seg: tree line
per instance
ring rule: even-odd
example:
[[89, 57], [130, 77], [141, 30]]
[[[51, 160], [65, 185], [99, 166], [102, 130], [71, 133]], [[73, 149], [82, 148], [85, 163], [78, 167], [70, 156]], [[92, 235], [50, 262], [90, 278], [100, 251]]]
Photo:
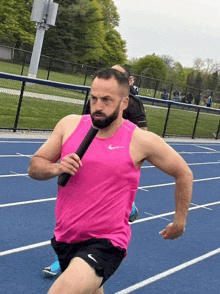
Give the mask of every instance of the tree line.
[[175, 62], [172, 57], [165, 55], [159, 56], [151, 55], [147, 55], [142, 58], [129, 61], [127, 65], [134, 74], [142, 75], [151, 78], [153, 78], [190, 88], [205, 89], [215, 92], [220, 92], [220, 79], [219, 74], [220, 68], [220, 64], [211, 59], [207, 59], [203, 60], [201, 58], [197, 58], [194, 60], [194, 64], [192, 68], [184, 68], [179, 62]]
[[[116, 29], [119, 24], [119, 16], [117, 9], [112, 0], [55, 0], [59, 5], [56, 21], [56, 26], [50, 28], [46, 31], [42, 50], [42, 54], [53, 57], [72, 62], [90, 64], [98, 66], [109, 66], [115, 63], [125, 63], [126, 59], [126, 43]], [[0, 5], [0, 40], [3, 41], [13, 42], [16, 48], [32, 51], [36, 30], [35, 25], [30, 19], [32, 8], [33, 0], [1, 0]]]

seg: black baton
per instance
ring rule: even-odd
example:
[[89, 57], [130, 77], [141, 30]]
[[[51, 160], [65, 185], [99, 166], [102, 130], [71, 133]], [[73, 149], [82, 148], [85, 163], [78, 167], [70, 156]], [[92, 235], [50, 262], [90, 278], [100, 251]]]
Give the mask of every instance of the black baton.
[[[80, 145], [76, 152], [75, 152], [79, 157], [81, 159], [88, 148], [99, 130], [99, 129], [94, 126], [92, 126], [89, 130], [87, 134]], [[62, 173], [58, 178], [58, 185], [64, 187], [67, 183], [71, 176], [71, 175], [67, 173]]]

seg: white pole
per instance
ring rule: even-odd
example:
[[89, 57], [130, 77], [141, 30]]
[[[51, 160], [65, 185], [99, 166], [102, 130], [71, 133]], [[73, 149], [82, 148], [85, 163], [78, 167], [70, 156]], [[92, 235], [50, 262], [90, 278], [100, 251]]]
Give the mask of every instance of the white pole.
[[44, 38], [45, 30], [47, 29], [46, 27], [47, 25], [43, 23], [37, 23], [37, 28], [36, 32], [35, 41], [32, 53], [29, 70], [28, 76], [31, 77], [36, 78], [39, 64], [41, 53]]

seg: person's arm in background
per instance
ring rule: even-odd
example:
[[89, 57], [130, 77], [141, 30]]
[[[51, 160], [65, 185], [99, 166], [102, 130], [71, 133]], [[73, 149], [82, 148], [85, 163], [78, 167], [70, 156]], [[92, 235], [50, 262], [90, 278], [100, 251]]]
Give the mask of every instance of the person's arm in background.
[[147, 122], [145, 110], [142, 102], [140, 98], [133, 96], [135, 95], [130, 94], [129, 97], [129, 103], [128, 108], [124, 111], [123, 116], [126, 120], [127, 119], [138, 126], [140, 128], [146, 131], [147, 129]]

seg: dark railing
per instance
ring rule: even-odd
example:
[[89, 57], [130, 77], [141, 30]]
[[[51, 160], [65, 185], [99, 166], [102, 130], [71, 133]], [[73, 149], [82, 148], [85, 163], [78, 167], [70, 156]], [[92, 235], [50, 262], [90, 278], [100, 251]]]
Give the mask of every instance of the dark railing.
[[[36, 84], [53, 87], [57, 88], [68, 89], [76, 91], [81, 91], [86, 92], [85, 101], [87, 101], [89, 92], [90, 91], [90, 87], [75, 85], [45, 80], [21, 76], [22, 75], [14, 75], [1, 72], [0, 73], [0, 79], [5, 79], [17, 81], [21, 81], [22, 85], [20, 91], [19, 100], [17, 108], [13, 131], [16, 132], [21, 109], [22, 103], [25, 87], [27, 83], [32, 84]], [[84, 106], [85, 108], [85, 103]], [[83, 111], [84, 113], [84, 108]]]
[[[144, 96], [149, 96], [155, 98], [161, 98], [165, 90], [168, 100], [172, 100], [174, 97], [174, 91], [180, 91], [180, 101], [186, 99], [188, 94], [191, 93], [194, 95], [192, 103], [197, 104], [196, 100], [201, 97], [200, 105], [203, 105], [205, 97], [211, 96], [214, 103], [220, 104], [220, 93], [209, 89], [196, 88], [192, 86], [186, 85], [182, 85], [171, 81], [163, 80], [156, 79], [146, 75], [146, 76], [131, 73], [136, 77], [136, 84], [140, 89], [140, 94]], [[51, 72], [57, 72], [76, 75], [82, 75], [84, 80], [83, 84], [84, 86], [89, 85], [90, 87], [91, 80], [87, 77], [91, 77], [98, 68], [97, 66], [86, 65], [58, 59], [54, 57], [44, 56], [46, 55], [41, 55], [39, 66], [39, 69], [45, 69], [45, 79], [49, 80], [51, 76]], [[25, 67], [29, 66], [32, 52], [10, 47], [5, 47], [12, 51], [11, 55], [10, 62], [21, 66], [21, 71], [17, 74], [23, 75]], [[5, 58], [1, 60], [7, 61]], [[152, 93], [147, 93], [149, 91]]]
[[[153, 105], [157, 104], [160, 105], [166, 105], [167, 107], [167, 112], [163, 130], [162, 138], [163, 137], [167, 136], [166, 135], [167, 126], [170, 115], [170, 113], [171, 107], [179, 109], [190, 109], [196, 111], [196, 116], [194, 124], [193, 131], [190, 138], [194, 139], [198, 122], [199, 116], [201, 110], [206, 113], [220, 115], [220, 109], [210, 108], [205, 107], [203, 106], [199, 106], [191, 104], [189, 104], [167, 100], [157, 99], [149, 97], [141, 96], [137, 96], [144, 102], [152, 102]], [[220, 120], [219, 118], [219, 122], [216, 128], [215, 139], [218, 139], [218, 137], [220, 129]]]
[[[46, 80], [27, 77], [19, 75], [14, 75], [0, 72], [0, 79], [13, 80], [22, 82], [16, 114], [13, 128], [6, 128], [11, 129], [15, 132], [19, 129], [17, 128], [20, 114], [25, 87], [27, 83], [32, 84], [38, 84], [57, 88], [68, 89], [75, 91], [81, 91], [86, 93], [83, 103], [83, 109], [82, 113], [84, 113], [89, 93], [91, 88], [86, 86], [82, 86], [62, 83]], [[167, 107], [167, 112], [165, 121], [163, 129], [162, 137], [171, 136], [167, 134], [167, 127], [170, 116], [171, 108], [176, 109], [185, 110], [183, 109], [188, 109], [196, 112], [196, 117], [194, 122], [193, 131], [190, 138], [195, 139], [196, 130], [200, 113], [203, 112], [211, 114], [220, 115], [220, 109], [211, 108], [189, 104], [177, 102], [170, 100], [165, 100], [159, 99], [143, 96], [138, 96], [143, 102], [149, 104], [158, 105], [158, 107], [165, 106]], [[215, 137], [217, 140], [220, 129], [220, 122], [215, 127]], [[1, 125], [0, 129], [5, 129]], [[40, 130], [43, 131], [48, 131], [46, 130]]]

